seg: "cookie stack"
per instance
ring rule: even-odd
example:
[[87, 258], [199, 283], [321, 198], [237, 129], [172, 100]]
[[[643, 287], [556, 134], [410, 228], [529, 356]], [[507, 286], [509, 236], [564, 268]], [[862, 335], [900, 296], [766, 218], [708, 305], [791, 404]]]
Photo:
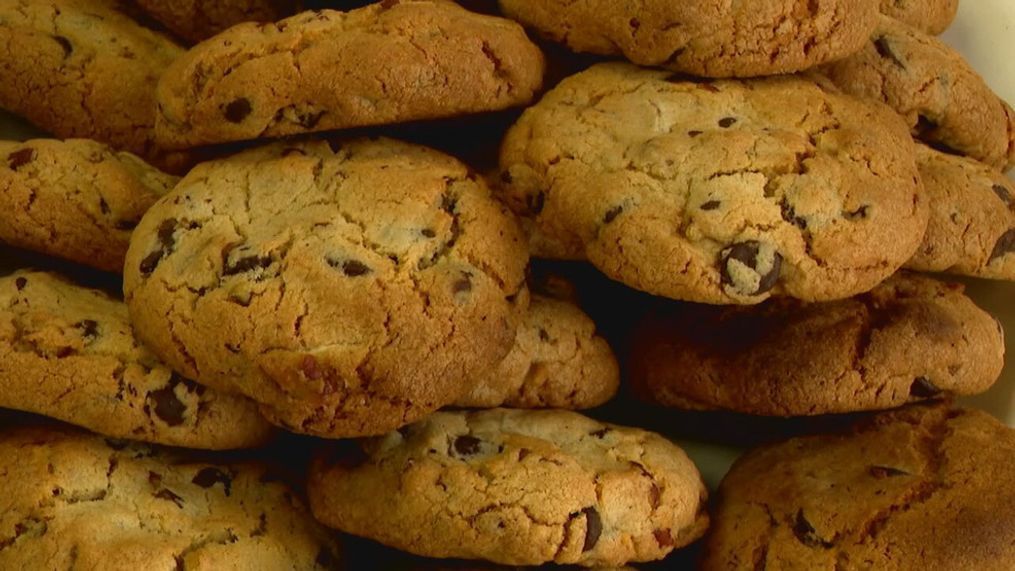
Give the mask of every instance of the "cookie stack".
[[[1015, 281], [1015, 187], [1003, 172], [1015, 164], [1015, 114], [953, 50], [935, 38], [955, 17], [957, 1], [596, 2], [589, 0], [504, 0], [465, 7], [445, 0], [356, 2], [34, 0], [0, 5], [0, 105], [57, 137], [0, 143], [0, 242], [32, 253], [0, 279], [0, 406], [18, 411], [0, 432], [0, 473], [14, 490], [0, 519], [0, 567], [319, 569], [551, 564], [606, 568], [645, 563], [666, 569], [688, 564], [691, 543], [705, 569], [1010, 568], [1015, 562], [1015, 473], [1004, 459], [1015, 452], [1015, 430], [949, 399], [987, 391], [1004, 367], [1004, 331], [957, 286], [917, 271]], [[865, 412], [846, 431], [801, 437], [748, 452], [729, 472], [711, 506], [700, 471], [681, 448], [657, 432], [604, 421], [655, 407], [777, 418]], [[590, 297], [608, 298], [610, 318], [582, 308]], [[958, 548], [936, 541], [944, 533], [963, 538]]]

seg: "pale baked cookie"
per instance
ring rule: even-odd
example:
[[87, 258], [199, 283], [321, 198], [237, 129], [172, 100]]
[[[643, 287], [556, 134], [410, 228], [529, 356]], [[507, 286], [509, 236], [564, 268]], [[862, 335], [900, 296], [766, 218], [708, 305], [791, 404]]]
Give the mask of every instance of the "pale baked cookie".
[[500, 364], [481, 376], [479, 383], [468, 393], [454, 401], [456, 406], [471, 408], [490, 408], [494, 407], [584, 409], [596, 407], [608, 401], [616, 394], [619, 384], [619, 368], [612, 350], [606, 340], [597, 335], [595, 323], [578, 307], [571, 302], [534, 294], [524, 318], [519, 326], [512, 350]]
[[182, 453], [90, 435], [68, 429], [42, 428], [34, 429], [8, 429], [0, 432], [0, 467], [5, 489], [0, 505], [0, 569], [63, 569], [219, 571], [224, 569], [307, 570], [339, 569], [341, 550], [334, 535], [314, 521], [308, 510], [289, 487], [277, 481], [264, 466], [250, 463], [217, 464], [195, 461]]
[[555, 244], [554, 250], [568, 257], [585, 256], [609, 277], [655, 295], [712, 303], [752, 304], [774, 295], [821, 301], [865, 292], [890, 275], [912, 256], [924, 236], [928, 214], [916, 167], [914, 145], [902, 120], [884, 105], [844, 96], [822, 78], [781, 77], [757, 80], [699, 81], [618, 63], [597, 65], [564, 81], [524, 114], [508, 133], [501, 152], [501, 194], [518, 214], [534, 218], [543, 237]]
[[608, 55], [621, 55], [639, 65], [661, 67], [707, 77], [745, 77], [791, 73], [846, 56], [860, 49], [875, 26], [879, 0], [835, 0], [816, 2], [802, 2], [795, 0], [769, 0], [762, 2], [736, 2], [709, 0], [644, 0], [638, 3], [609, 0], [499, 0], [505, 14], [534, 29], [547, 38], [564, 44], [574, 51]]
[[941, 34], [948, 28], [955, 18], [960, 0], [881, 0], [881, 12], [914, 27], [934, 35]]
[[471, 13], [451, 2], [427, 0], [386, 0], [349, 12], [326, 11], [307, 12], [274, 24], [237, 26], [192, 49], [166, 72], [158, 86], [159, 114], [157, 124], [159, 141], [172, 149], [203, 144], [460, 115], [502, 109], [530, 102], [542, 84], [544, 65], [542, 54], [516, 23], [499, 18]]
[[822, 71], [847, 93], [887, 103], [906, 119], [915, 138], [952, 153], [965, 155], [1006, 171], [1015, 163], [1015, 112], [989, 88], [980, 75], [953, 49], [938, 39], [890, 18], [883, 17], [876, 32], [863, 50], [848, 58], [823, 67]]
[[658, 435], [643, 430], [603, 424], [573, 412], [493, 409], [479, 412], [439, 412], [414, 426], [363, 442], [362, 449], [333, 450], [323, 454], [312, 464], [308, 490], [314, 515], [326, 525], [420, 555], [480, 559], [516, 566], [549, 563], [605, 566], [660, 559], [674, 549], [695, 541], [707, 528], [706, 491], [697, 470], [681, 449]]
[[105, 145], [87, 140], [59, 140], [37, 139], [24, 142], [0, 141], [0, 240], [19, 247], [64, 258], [107, 271], [121, 273], [131, 232], [147, 209], [177, 182], [177, 178], [161, 172], [130, 153], [114, 151]]
[[635, 392], [643, 398], [662, 405], [688, 409], [721, 409], [756, 415], [797, 416], [893, 408], [909, 402], [948, 395], [965, 395], [985, 392], [998, 378], [1004, 364], [1004, 339], [1000, 324], [962, 293], [963, 287], [912, 274], [898, 274], [866, 294], [848, 300], [808, 305], [794, 300], [773, 300], [755, 307], [715, 307], [686, 305], [651, 311], [640, 325], [631, 343], [630, 380]]
[[752, 451], [739, 459], [720, 485], [713, 525], [707, 538], [701, 569], [708, 571], [736, 569], [801, 569], [824, 571], [851, 569], [966, 569], [1007, 571], [1015, 567], [1015, 468], [1015, 431], [982, 411], [916, 406], [882, 414], [846, 433], [798, 438]]
[[133, 235], [125, 270], [125, 294], [139, 335], [178, 371], [209, 386], [237, 390], [259, 401], [269, 419], [290, 430], [332, 437], [379, 434], [408, 423], [454, 401], [507, 354], [514, 343], [517, 319], [527, 300], [523, 273], [528, 260], [523, 238], [513, 218], [463, 164], [434, 150], [386, 139], [350, 141], [332, 148], [327, 142], [276, 144], [198, 166], [148, 212]]
[[34, 124], [60, 138], [88, 138], [106, 143], [117, 149], [129, 151], [161, 165], [170, 160], [153, 143], [156, 108], [155, 86], [162, 72], [184, 51], [166, 36], [143, 27], [121, 11], [120, 3], [114, 0], [34, 0], [3, 2], [0, 6], [0, 107], [25, 117]]
[[946, 154], [921, 146], [918, 153], [918, 165], [930, 205], [931, 217], [924, 243], [906, 267], [924, 271], [953, 273], [995, 279], [1015, 280], [1015, 182], [988, 166], [968, 158]]
[[143, 9], [178, 36], [194, 43], [199, 42], [217, 34], [235, 25], [246, 22], [273, 22], [298, 12], [302, 2], [283, 0], [135, 0]]
[[101, 292], [81, 287], [48, 273], [24, 271], [0, 278], [0, 406], [35, 413], [72, 423], [108, 436], [193, 448], [216, 449], [251, 447], [265, 443], [272, 434], [272, 426], [261, 417], [255, 403], [241, 396], [207, 389], [175, 374], [134, 338], [125, 305]]

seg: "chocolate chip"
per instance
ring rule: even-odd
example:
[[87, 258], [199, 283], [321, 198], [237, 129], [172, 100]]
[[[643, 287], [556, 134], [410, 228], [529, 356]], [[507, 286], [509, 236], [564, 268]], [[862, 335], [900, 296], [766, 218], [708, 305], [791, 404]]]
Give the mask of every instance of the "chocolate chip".
[[904, 476], [911, 475], [907, 472], [896, 468], [881, 466], [870, 466], [869, 471], [870, 475], [878, 479], [882, 479], [890, 477]]
[[462, 277], [455, 281], [452, 287], [453, 294], [456, 294], [470, 292], [472, 289], [471, 275], [463, 272]]
[[361, 262], [354, 260], [348, 260], [343, 262], [342, 266], [342, 270], [345, 275], [351, 277], [358, 277], [370, 273], [371, 269]]
[[386, 10], [391, 8], [399, 4], [401, 0], [381, 0], [380, 5], [381, 9]]
[[832, 548], [832, 543], [825, 541], [819, 537], [814, 527], [805, 517], [801, 508], [797, 514], [795, 523], [793, 527], [793, 533], [801, 543], [810, 547], [815, 547]]
[[171, 218], [163, 221], [160, 225], [157, 231], [157, 235], [159, 242], [159, 248], [144, 258], [140, 265], [140, 270], [142, 274], [147, 275], [153, 272], [163, 258], [175, 245], [175, 239], [174, 234], [176, 230], [178, 223], [176, 219]]
[[533, 215], [536, 215], [541, 213], [545, 205], [545, 192], [540, 191], [534, 195], [526, 195], [526, 204], [528, 212]]
[[784, 197], [780, 203], [782, 218], [786, 221], [801, 229], [807, 229], [808, 223], [806, 219], [797, 215], [794, 208], [787, 198]]
[[71, 43], [68, 38], [58, 35], [54, 35], [53, 38], [61, 47], [63, 49], [65, 58], [69, 57], [73, 51], [73, 47]]
[[317, 360], [312, 355], [306, 355], [301, 362], [300, 367], [304, 377], [309, 380], [318, 380], [322, 378], [323, 374], [319, 367]]
[[916, 378], [912, 384], [910, 390], [910, 395], [917, 398], [931, 398], [940, 394], [941, 390], [936, 386], [926, 377], [921, 376]]
[[182, 497], [181, 497], [170, 490], [164, 488], [152, 494], [154, 497], [160, 499], [164, 500], [171, 501], [177, 505], [177, 507], [182, 508], [184, 503]]
[[171, 381], [170, 384], [160, 389], [148, 393], [147, 398], [154, 403], [154, 414], [170, 426], [178, 426], [182, 424], [184, 420], [183, 416], [187, 409], [185, 404], [176, 396], [175, 388], [179, 383]]
[[654, 509], [658, 508], [660, 504], [661, 496], [661, 491], [659, 487], [653, 482], [650, 489], [649, 494], [650, 506]]
[[8, 154], [8, 164], [10, 169], [16, 170], [20, 167], [33, 161], [36, 155], [35, 149], [31, 148], [25, 148]]
[[699, 130], [691, 130], [687, 132], [687, 135], [691, 138], [695, 138], [703, 134], [703, 131]]
[[475, 437], [467, 435], [462, 435], [455, 439], [452, 446], [455, 453], [460, 456], [471, 456], [477, 454], [480, 450], [481, 441]]
[[582, 510], [582, 512], [586, 517], [586, 534], [582, 550], [582, 552], [586, 552], [594, 548], [600, 538], [602, 531], [602, 524], [600, 516], [597, 510], [593, 507], [589, 507]]
[[84, 320], [75, 324], [75, 327], [81, 329], [82, 335], [83, 337], [90, 338], [95, 337], [97, 334], [98, 323], [96, 321], [88, 319], [89, 320]]
[[995, 184], [992, 188], [995, 193], [1007, 204], [1011, 205], [1013, 201], [1012, 197], [1008, 189], [1003, 185], [999, 184]]
[[670, 531], [671, 530], [665, 529], [654, 530], [653, 535], [657, 542], [661, 547], [673, 547], [675, 543]]
[[610, 430], [607, 426], [603, 428], [589, 433], [590, 435], [601, 439], [605, 437]]
[[860, 207], [854, 211], [844, 213], [845, 218], [850, 221], [854, 221], [868, 218], [869, 210], [869, 205], [865, 205]]
[[100, 210], [102, 214], [107, 214], [107, 216], [110, 212], [110, 209], [108, 204], [105, 199], [100, 197], [99, 202]]
[[252, 107], [249, 100], [241, 97], [229, 103], [224, 109], [224, 115], [227, 120], [232, 123], [241, 123], [252, 111]]
[[701, 205], [700, 209], [704, 211], [710, 211], [718, 209], [721, 205], [721, 202], [717, 200], [709, 200]]
[[18, 291], [22, 291], [27, 284], [28, 280], [24, 277], [18, 277], [15, 281], [15, 286]]
[[988, 263], [993, 261], [1006, 255], [1015, 252], [1015, 228], [1009, 230], [999, 238], [994, 248], [988, 261]]
[[610, 224], [623, 212], [624, 208], [622, 205], [619, 205], [606, 212], [603, 219], [603, 224]]
[[874, 39], [874, 45], [878, 54], [883, 58], [888, 59], [901, 68], [905, 69], [905, 65], [893, 50], [886, 37], [882, 36]]
[[726, 117], [718, 120], [718, 125], [722, 128], [728, 128], [734, 125], [737, 121], [737, 119], [732, 117]]
[[259, 269], [266, 269], [272, 265], [273, 261], [270, 255], [262, 256], [251, 255], [251, 256], [242, 257], [231, 264], [224, 264], [223, 272], [223, 276], [230, 276], [248, 272]]
[[327, 112], [323, 110], [315, 113], [310, 112], [302, 114], [298, 116], [298, 124], [305, 129], [312, 129], [316, 127], [320, 121], [320, 120]]
[[230, 475], [217, 468], [211, 467], [206, 467], [198, 472], [192, 479], [192, 483], [206, 489], [218, 484], [222, 484], [226, 496], [229, 496], [231, 492], [231, 485], [232, 479]]
[[[748, 241], [735, 244], [723, 250], [720, 257], [720, 267], [722, 283], [733, 287], [738, 293], [746, 295], [758, 295], [770, 291], [777, 282], [780, 276], [782, 259], [781, 255], [776, 251], [772, 252], [770, 261], [766, 264], [766, 260], [759, 258], [763, 248], [763, 244], [757, 241]], [[750, 282], [745, 283], [737, 280], [739, 276], [733, 271], [734, 263], [745, 266], [758, 276], [758, 283], [756, 287]]]
[[427, 228], [420, 230], [421, 235], [427, 238], [432, 238], [436, 237], [436, 233], [433, 229]]
[[548, 333], [545, 329], [541, 328], [540, 328], [538, 333], [539, 337], [542, 342], [546, 343], [550, 341], [550, 337]]
[[530, 449], [526, 448], [520, 448], [518, 454], [518, 461], [520, 462], [530, 455], [532, 452]]

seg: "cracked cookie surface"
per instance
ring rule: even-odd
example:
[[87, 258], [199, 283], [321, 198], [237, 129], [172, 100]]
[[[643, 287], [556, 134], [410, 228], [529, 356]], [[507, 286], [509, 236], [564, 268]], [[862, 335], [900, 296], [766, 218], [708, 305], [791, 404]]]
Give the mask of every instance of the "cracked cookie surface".
[[504, 19], [471, 13], [451, 2], [404, 0], [380, 2], [349, 12], [328, 11], [306, 12], [271, 25], [244, 24], [233, 28], [191, 50], [171, 66], [158, 86], [159, 113], [157, 122], [158, 140], [172, 149], [203, 144], [444, 117], [502, 109], [530, 102], [541, 86], [544, 66], [543, 56], [517, 23]]
[[280, 0], [136, 0], [138, 5], [178, 36], [194, 43], [199, 42], [217, 34], [235, 25], [246, 22], [273, 22], [299, 11], [301, 2]]
[[0, 469], [7, 492], [0, 501], [0, 567], [7, 569], [70, 569], [211, 571], [225, 569], [317, 570], [338, 569], [339, 547], [333, 534], [315, 522], [303, 503], [263, 466], [251, 463], [208, 464], [168, 450], [101, 438], [68, 429], [22, 429], [0, 431]]
[[706, 492], [697, 470], [681, 449], [658, 435], [643, 430], [603, 424], [573, 412], [494, 409], [475, 412], [439, 412], [400, 431], [321, 454], [312, 465], [308, 490], [314, 515], [324, 524], [423, 556], [480, 559], [512, 565], [534, 565], [549, 563], [605, 566], [660, 559], [674, 549], [696, 540], [707, 527]]
[[951, 153], [965, 155], [1005, 171], [1015, 164], [1015, 111], [993, 92], [978, 73], [952, 48], [940, 40], [890, 18], [882, 17], [877, 30], [863, 49], [849, 57], [820, 69], [842, 89], [854, 95], [884, 102], [897, 111], [907, 122], [915, 138]]
[[141, 26], [120, 10], [120, 4], [113, 0], [35, 0], [4, 2], [0, 7], [0, 107], [22, 116], [59, 138], [90, 138], [139, 155], [162, 166], [173, 160], [154, 145], [155, 87], [160, 75], [184, 51], [166, 36]]
[[853, 569], [948, 569], [1007, 570], [1015, 567], [1015, 466], [1015, 431], [981, 411], [915, 406], [882, 414], [844, 434], [805, 437], [751, 451], [737, 461], [720, 486], [710, 534], [706, 539], [702, 569], [806, 569], [815, 571]]
[[975, 160], [942, 153], [922, 145], [918, 150], [918, 165], [930, 206], [930, 221], [924, 241], [914, 258], [907, 263], [907, 267], [922, 271], [951, 273], [996, 279], [1015, 280], [1015, 182], [994, 169]]
[[240, 391], [261, 403], [267, 418], [292, 431], [337, 437], [385, 433], [453, 402], [508, 353], [514, 341], [517, 322], [528, 299], [523, 277], [528, 258], [521, 233], [511, 214], [492, 197], [485, 185], [458, 161], [431, 149], [385, 139], [328, 144], [323, 142], [276, 144], [198, 166], [146, 214], [133, 236], [126, 263], [124, 292], [140, 336], [178, 371], [209, 386]]
[[792, 300], [775, 300], [753, 307], [718, 307], [683, 305], [649, 313], [632, 342], [630, 379], [636, 393], [658, 404], [689, 409], [722, 409], [757, 415], [798, 416], [892, 408], [909, 402], [953, 394], [978, 394], [996, 382], [1004, 363], [1004, 339], [1000, 324], [962, 293], [963, 287], [912, 274], [897, 274], [868, 293], [851, 299], [818, 304], [806, 304]]
[[99, 291], [77, 286], [49, 273], [22, 271], [0, 278], [0, 406], [40, 414], [75, 424], [108, 436], [193, 448], [220, 449], [260, 446], [272, 435], [272, 426], [260, 416], [255, 403], [241, 396], [213, 391], [177, 375], [135, 339], [124, 304]]
[[608, 55], [622, 55], [638, 65], [666, 68], [705, 77], [744, 77], [791, 73], [846, 56], [860, 49], [875, 25], [879, 0], [836, 0], [806, 3], [793, 0], [767, 0], [763, 2], [733, 2], [717, 0], [645, 0], [638, 2], [619, 2], [612, 0], [499, 0], [505, 14], [536, 30], [547, 38], [564, 44], [574, 51]]
[[37, 139], [21, 143], [0, 141], [0, 240], [19, 247], [64, 258], [110, 272], [121, 273], [131, 233], [147, 209], [177, 182], [177, 178], [161, 172], [130, 153], [115, 151], [103, 144], [87, 140], [59, 140]]
[[454, 402], [455, 406], [470, 408], [489, 408], [503, 406], [515, 408], [554, 408], [574, 410], [592, 408], [605, 403], [615, 395], [619, 386], [619, 366], [612, 350], [606, 340], [596, 333], [596, 324], [574, 303], [532, 293], [529, 307], [518, 328], [513, 349], [501, 363], [484, 375], [476, 386]]
[[955, 18], [958, 8], [959, 0], [881, 0], [881, 12], [889, 16], [932, 35], [937, 35], [942, 33], [948, 28]]
[[533, 218], [549, 251], [534, 254], [568, 258], [585, 257], [611, 278], [655, 295], [711, 303], [754, 304], [774, 295], [813, 300], [838, 299], [866, 291], [890, 275], [916, 252], [929, 217], [915, 163], [915, 148], [904, 123], [887, 106], [846, 96], [822, 79], [788, 77], [753, 80], [695, 81], [663, 71], [642, 70], [627, 64], [600, 64], [565, 80], [525, 113], [509, 132], [501, 151], [501, 194], [518, 214]]

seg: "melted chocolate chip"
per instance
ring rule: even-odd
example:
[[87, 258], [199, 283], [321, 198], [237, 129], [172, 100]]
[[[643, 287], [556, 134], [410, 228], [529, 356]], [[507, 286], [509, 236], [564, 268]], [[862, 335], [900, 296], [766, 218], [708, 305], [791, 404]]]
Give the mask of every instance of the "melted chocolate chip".
[[323, 378], [323, 373], [320, 369], [316, 358], [310, 355], [306, 355], [301, 362], [300, 369], [306, 379], [313, 380], [318, 380]]
[[159, 499], [171, 501], [178, 506], [176, 507], [182, 508], [184, 503], [182, 497], [168, 489], [163, 488], [153, 494], [154, 497]]
[[223, 268], [223, 276], [230, 276], [248, 272], [259, 269], [266, 269], [272, 265], [273, 261], [270, 255], [262, 256], [253, 255], [240, 258], [231, 264], [225, 264]]
[[877, 52], [882, 58], [888, 59], [901, 68], [905, 69], [905, 65], [893, 50], [886, 37], [882, 36], [874, 39], [874, 45]]
[[607, 426], [603, 428], [589, 433], [590, 435], [601, 439], [605, 437], [610, 430]]
[[427, 228], [420, 230], [421, 235], [427, 238], [432, 238], [436, 237], [436, 233], [433, 229]]
[[801, 229], [807, 229], [808, 223], [806, 219], [797, 215], [794, 208], [790, 203], [788, 199], [784, 197], [780, 204], [782, 218], [786, 221]]
[[477, 438], [467, 435], [462, 435], [455, 439], [452, 446], [455, 453], [460, 456], [471, 456], [477, 454], [480, 450], [481, 441]]
[[174, 235], [178, 224], [178, 220], [170, 218], [162, 222], [157, 231], [157, 235], [159, 242], [159, 248], [144, 258], [140, 265], [141, 274], [148, 275], [152, 273], [166, 254], [175, 246], [175, 239]]
[[610, 224], [623, 212], [624, 208], [621, 204], [609, 210], [604, 216], [603, 221], [604, 224]]
[[703, 131], [699, 130], [691, 130], [687, 132], [688, 137], [693, 138], [695, 138], [703, 134]]
[[58, 35], [54, 35], [53, 38], [61, 47], [63, 49], [65, 58], [69, 57], [73, 51], [73, 46], [67, 37]]
[[1010, 229], [1000, 237], [991, 253], [988, 263], [1011, 253], [1015, 253], [1015, 229]]
[[660, 504], [661, 496], [661, 491], [659, 487], [653, 482], [650, 489], [649, 494], [650, 506], [654, 509], [658, 508]]
[[593, 549], [597, 544], [602, 532], [602, 525], [601, 518], [597, 510], [593, 507], [589, 507], [582, 510], [582, 512], [586, 517], [586, 534], [582, 550], [583, 553]]
[[710, 211], [718, 209], [721, 205], [721, 202], [717, 200], [709, 200], [701, 205], [700, 209], [704, 211]]
[[9, 168], [15, 170], [33, 161], [36, 155], [34, 148], [26, 148], [10, 153], [7, 158]]
[[345, 275], [351, 277], [356, 277], [365, 275], [371, 272], [371, 269], [363, 263], [356, 260], [348, 260], [343, 262], [342, 266], [342, 270]]
[[870, 466], [869, 471], [870, 475], [876, 478], [881, 479], [892, 477], [911, 475], [907, 472], [896, 468], [881, 466]]
[[665, 529], [654, 530], [653, 535], [657, 542], [661, 547], [673, 547], [675, 543], [670, 531], [671, 530]]
[[88, 338], [92, 338], [96, 336], [98, 331], [98, 324], [96, 321], [88, 319], [89, 320], [84, 320], [75, 324], [75, 327], [81, 330], [82, 336]]
[[860, 207], [854, 211], [844, 213], [845, 218], [850, 221], [862, 220], [867, 218], [869, 213], [869, 205], [865, 205]]
[[541, 328], [540, 327], [538, 334], [541, 341], [545, 343], [549, 342], [551, 339], [548, 333], [545, 329]]
[[206, 467], [198, 472], [192, 479], [192, 483], [206, 489], [218, 484], [222, 484], [226, 496], [230, 496], [232, 479], [230, 475], [215, 467]]
[[737, 119], [732, 117], [726, 117], [718, 120], [718, 125], [722, 128], [728, 128], [734, 125], [737, 121]]
[[[762, 262], [759, 258], [762, 246], [761, 242], [753, 241], [747, 241], [730, 246], [722, 251], [720, 261], [720, 267], [722, 284], [731, 285], [740, 293], [748, 295], [759, 295], [770, 291], [775, 285], [780, 277], [782, 258], [778, 252], [773, 252], [771, 267], [766, 271], [760, 267]], [[738, 284], [731, 269], [732, 262], [737, 262], [756, 272], [759, 276], [758, 286], [752, 291], [745, 291], [746, 284]]]
[[799, 510], [793, 528], [793, 533], [800, 542], [810, 547], [819, 547], [828, 548], [833, 547], [831, 543], [825, 541], [819, 537], [814, 527], [805, 517], [802, 510]]
[[917, 398], [931, 398], [940, 394], [941, 390], [931, 382], [928, 378], [922, 376], [915, 379], [910, 388], [910, 395]]
[[180, 383], [175, 379], [166, 386], [158, 390], [149, 392], [147, 396], [148, 400], [154, 403], [154, 413], [169, 426], [178, 426], [184, 423], [184, 415], [187, 409], [185, 404], [178, 398], [175, 392], [175, 387]]
[[456, 294], [470, 292], [472, 288], [471, 276], [469, 274], [463, 273], [461, 278], [455, 281], [452, 287], [453, 294]]
[[311, 112], [299, 115], [298, 118], [298, 124], [305, 129], [312, 129], [316, 127], [320, 121], [320, 120], [327, 112], [323, 110], [315, 113]]
[[1004, 202], [1009, 205], [1013, 205], [1013, 199], [1008, 189], [1003, 185], [999, 184], [995, 184], [992, 188], [995, 193]]
[[15, 286], [18, 291], [22, 291], [27, 284], [28, 280], [26, 278], [22, 277], [18, 277], [15, 281]]
[[252, 111], [252, 107], [250, 101], [245, 98], [239, 98], [227, 104], [224, 110], [224, 115], [227, 120], [232, 123], [241, 123]]

